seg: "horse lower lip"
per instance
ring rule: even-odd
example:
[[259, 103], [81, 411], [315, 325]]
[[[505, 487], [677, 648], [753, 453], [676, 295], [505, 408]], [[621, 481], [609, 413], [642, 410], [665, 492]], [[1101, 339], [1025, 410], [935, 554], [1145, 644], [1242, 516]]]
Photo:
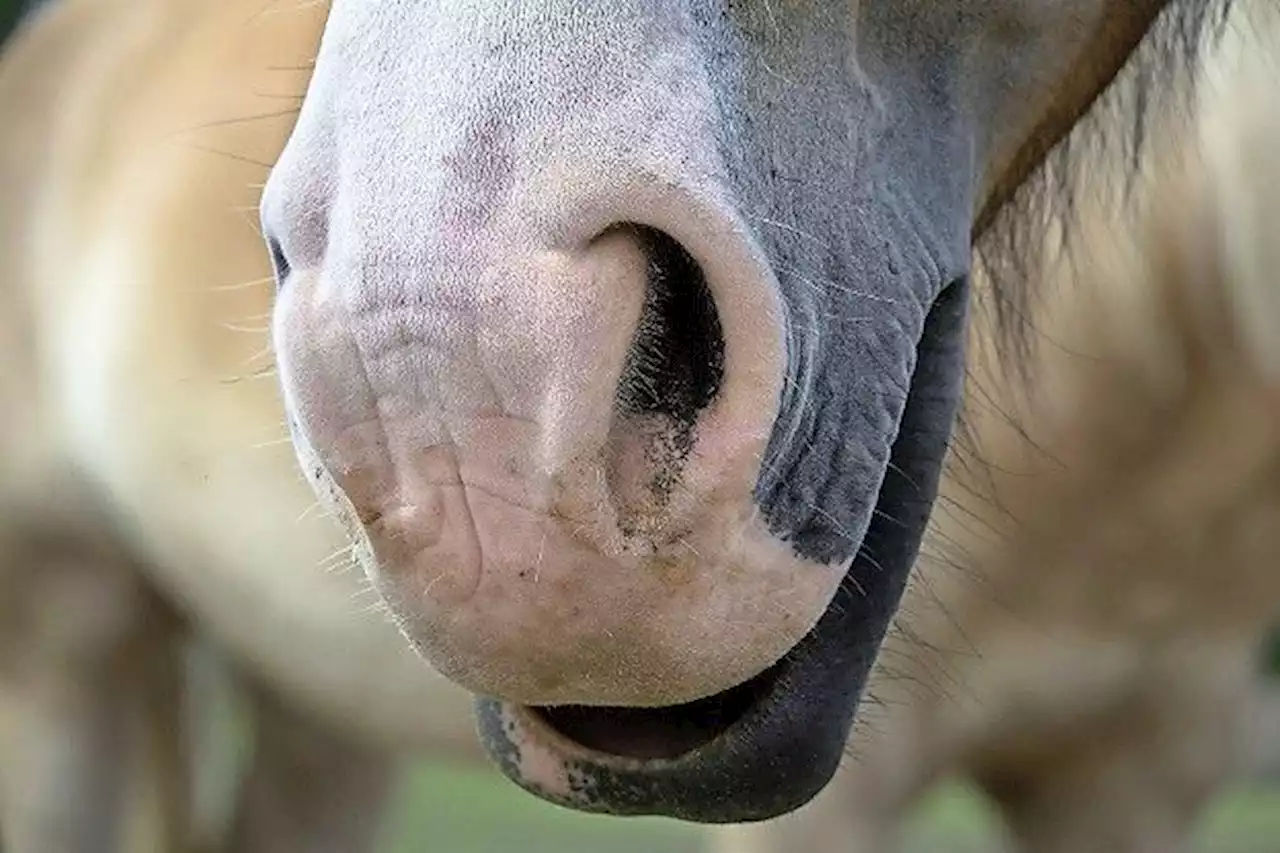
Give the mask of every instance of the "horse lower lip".
[[[847, 730], [810, 706], [801, 707], [799, 716], [820, 721], [817, 725], [791, 725], [798, 709], [782, 707], [795, 698], [790, 692], [796, 667], [809, 668], [789, 655], [766, 672], [726, 692], [685, 705], [646, 709], [601, 707], [547, 710], [482, 698], [478, 704], [479, 733], [486, 750], [508, 778], [537, 797], [580, 811], [623, 816], [657, 815], [700, 823], [722, 823], [770, 819], [800, 807], [824, 786], [838, 764]], [[788, 785], [778, 788], [778, 779], [789, 776]]]

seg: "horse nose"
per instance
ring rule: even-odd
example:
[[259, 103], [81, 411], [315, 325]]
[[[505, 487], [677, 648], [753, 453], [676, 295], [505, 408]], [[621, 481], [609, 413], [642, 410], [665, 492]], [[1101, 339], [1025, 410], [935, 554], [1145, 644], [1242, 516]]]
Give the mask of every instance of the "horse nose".
[[300, 458], [321, 496], [349, 526], [370, 576], [405, 632], [436, 667], [474, 692], [525, 704], [663, 706], [713, 695], [751, 678], [778, 660], [818, 621], [840, 582], [843, 567], [804, 560], [766, 526], [754, 494], [780, 411], [806, 402], [785, 397], [787, 318], [773, 271], [729, 184], [710, 92], [676, 56], [645, 55], [627, 79], [582, 75], [582, 86], [561, 86], [564, 63], [529, 66], [540, 86], [475, 79], [475, 86], [416, 87], [401, 99], [344, 105], [371, 116], [404, 117], [335, 151], [329, 102], [315, 98], [268, 182], [263, 216], [278, 244], [277, 268], [288, 272], [273, 314], [277, 362]]
[[793, 553], [764, 529], [752, 495], [778, 409], [785, 366], [781, 317], [769, 268], [730, 211], [694, 202], [649, 205], [642, 216], [601, 206], [556, 232], [519, 205], [462, 234], [448, 220], [434, 223], [432, 250], [411, 254], [358, 244], [351, 260], [333, 247], [312, 267], [287, 256], [287, 242], [270, 239], [279, 269], [289, 270], [276, 309], [276, 342], [286, 400], [304, 464], [361, 545], [372, 577], [419, 648], [443, 672], [476, 692], [527, 704], [664, 705], [714, 694], [754, 676], [786, 653], [818, 619], [840, 579], [838, 568], [797, 566]]
[[[576, 252], [539, 252], [523, 274], [502, 279], [523, 284], [523, 292], [492, 297], [479, 344], [486, 376], [494, 387], [493, 399], [485, 401], [499, 418], [517, 418], [528, 434], [523, 443], [506, 433], [493, 441], [510, 455], [509, 463], [540, 510], [604, 521], [584, 529], [595, 533], [595, 547], [607, 552], [642, 554], [656, 550], [674, 528], [687, 523], [696, 492], [680, 491], [698, 430], [710, 427], [710, 416], [725, 387], [726, 342], [717, 307], [701, 266], [677, 240], [654, 228], [626, 223], [608, 227]], [[479, 380], [459, 376], [442, 383], [460, 385]], [[767, 411], [756, 429], [768, 430]]]

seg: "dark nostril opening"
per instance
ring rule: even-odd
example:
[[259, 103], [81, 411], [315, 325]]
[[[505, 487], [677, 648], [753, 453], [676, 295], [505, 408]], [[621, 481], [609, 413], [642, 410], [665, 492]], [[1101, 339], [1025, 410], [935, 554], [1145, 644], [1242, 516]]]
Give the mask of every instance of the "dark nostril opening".
[[268, 234], [267, 241], [277, 288], [282, 287], [291, 271], [291, 267], [285, 255], [281, 242], [274, 235]]
[[627, 223], [610, 230], [625, 233], [635, 240], [647, 259], [646, 288], [639, 323], [625, 359], [615, 397], [606, 477], [618, 511], [618, 524], [623, 533], [639, 542], [655, 536], [667, 536], [667, 512], [672, 496], [678, 493], [682, 469], [694, 445], [698, 413], [712, 403], [723, 382], [725, 345], [719, 316], [701, 267], [677, 241], [657, 229]]
[[699, 411], [711, 404], [723, 380], [725, 346], [719, 316], [702, 270], [692, 256], [673, 238], [657, 229], [631, 224], [616, 226], [634, 235], [648, 258], [647, 286], [641, 321], [624, 366], [617, 394], [617, 410], [623, 417], [648, 414], [664, 415], [680, 423], [692, 425]]

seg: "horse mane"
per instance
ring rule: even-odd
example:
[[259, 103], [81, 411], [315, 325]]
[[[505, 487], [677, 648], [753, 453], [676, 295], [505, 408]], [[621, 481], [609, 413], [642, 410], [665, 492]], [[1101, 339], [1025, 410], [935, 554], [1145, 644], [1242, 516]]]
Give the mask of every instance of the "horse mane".
[[[1192, 109], [1202, 70], [1201, 56], [1219, 40], [1236, 0], [1170, 0], [1115, 78], [1016, 191], [975, 239], [973, 261], [977, 287], [975, 310], [988, 312], [1004, 358], [1015, 369], [1033, 362], [1035, 336], [1032, 305], [1047, 268], [1057, 263], [1070, 263], [1077, 247], [1073, 225], [1082, 216], [1108, 215], [1123, 221], [1130, 191], [1152, 168], [1148, 152], [1152, 139], [1178, 131]], [[1082, 197], [1096, 198], [1099, 192], [1113, 192], [1111, 211], [1080, 205]], [[1099, 189], [1098, 182], [1112, 180], [1116, 186]]]
[[[1053, 454], [1040, 446], [1027, 416], [1040, 410], [1045, 357], [1058, 346], [1053, 328], [1060, 307], [1088, 297], [1071, 289], [1099, 286], [1099, 276], [1114, 276], [1125, 263], [1137, 275], [1140, 254], [1157, 264], [1158, 242], [1143, 230], [1151, 225], [1150, 205], [1164, 203], [1202, 204], [1207, 200], [1190, 193], [1180, 195], [1169, 186], [1194, 159], [1186, 156], [1198, 143], [1197, 116], [1204, 103], [1196, 101], [1206, 80], [1209, 58], [1230, 26], [1248, 26], [1250, 0], [1171, 0], [1113, 81], [976, 238], [972, 254], [970, 340], [965, 392], [955, 420], [948, 469], [992, 501], [1001, 464], [991, 457], [979, 423], [994, 417], [1036, 452]], [[1136, 287], [1163, 287], [1144, 272]]]

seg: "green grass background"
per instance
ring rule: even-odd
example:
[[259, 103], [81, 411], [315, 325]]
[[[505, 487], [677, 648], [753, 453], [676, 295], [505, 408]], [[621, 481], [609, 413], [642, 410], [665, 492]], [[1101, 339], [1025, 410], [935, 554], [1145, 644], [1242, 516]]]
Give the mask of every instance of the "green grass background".
[[[0, 0], [0, 43], [17, 22], [24, 5], [24, 0]], [[27, 5], [32, 5], [28, 0]]]
[[[582, 815], [544, 804], [484, 770], [427, 764], [411, 771], [387, 830], [383, 853], [603, 853], [697, 853], [701, 850], [697, 828], [662, 819], [620, 819]], [[903, 853], [994, 853], [1002, 848], [999, 824], [983, 799], [960, 784], [941, 785], [912, 815], [904, 832]], [[1280, 786], [1241, 787], [1221, 798], [1203, 823], [1195, 850], [1199, 853], [1280, 853]]]
[[[407, 770], [387, 822], [378, 853], [699, 853], [701, 834], [696, 826], [658, 818], [614, 818], [582, 814], [545, 803], [526, 793], [484, 765], [422, 761]], [[961, 783], [940, 784], [909, 816], [903, 829], [901, 853], [1001, 853], [1005, 848], [997, 816], [982, 796]], [[1193, 850], [1169, 853], [1280, 853], [1280, 780], [1240, 784], [1222, 795], [1202, 818]], [[254, 736], [246, 723], [240, 696], [227, 682], [212, 682], [205, 698], [212, 710], [201, 765], [216, 790], [209, 790], [212, 811], [225, 813], [237, 771], [243, 768]], [[798, 849], [781, 853], [809, 853]]]

